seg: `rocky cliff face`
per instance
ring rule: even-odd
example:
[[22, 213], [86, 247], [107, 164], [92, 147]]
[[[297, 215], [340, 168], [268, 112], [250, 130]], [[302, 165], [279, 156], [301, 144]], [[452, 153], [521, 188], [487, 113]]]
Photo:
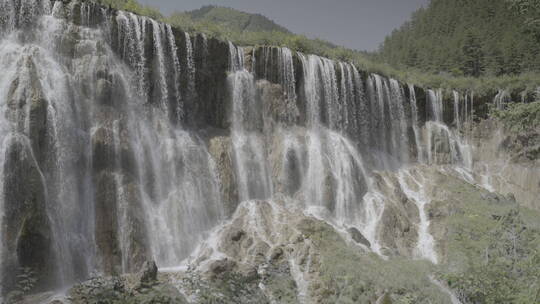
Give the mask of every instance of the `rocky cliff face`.
[[[0, 0], [0, 85], [0, 183], [0, 284], [3, 294], [19, 289], [17, 275], [30, 269], [37, 280], [33, 292], [60, 288], [88, 278], [94, 273], [118, 276], [136, 272], [147, 260], [155, 261], [161, 270], [177, 270], [160, 276], [155, 290], [131, 285], [131, 277], [96, 279], [72, 289], [71, 302], [83, 301], [94, 283], [117, 291], [121, 301], [164, 293], [173, 300], [205, 303], [209, 299], [234, 303], [312, 303], [406, 301], [420, 303], [453, 301], [454, 295], [429, 279], [439, 265], [454, 265], [453, 244], [446, 239], [460, 228], [446, 221], [462, 211], [470, 197], [462, 196], [456, 205], [450, 198], [463, 189], [476, 199], [474, 206], [493, 200], [508, 202], [506, 196], [494, 196], [485, 191], [512, 192], [525, 207], [538, 210], [538, 159], [509, 158], [531, 142], [515, 141], [512, 134], [499, 144], [493, 129], [477, 122], [487, 105], [472, 94], [455, 92], [448, 99], [442, 90], [428, 90], [357, 70], [353, 65], [275, 47], [240, 47], [200, 35], [193, 36], [145, 17], [101, 7], [90, 1]], [[408, 277], [420, 272], [423, 278], [407, 283]], [[228, 281], [236, 290], [219, 284]]]

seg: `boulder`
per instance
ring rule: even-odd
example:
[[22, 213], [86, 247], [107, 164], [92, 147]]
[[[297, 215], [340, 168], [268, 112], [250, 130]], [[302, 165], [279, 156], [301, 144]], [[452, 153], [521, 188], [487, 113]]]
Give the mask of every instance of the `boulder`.
[[153, 261], [145, 261], [143, 265], [141, 270], [139, 271], [138, 276], [139, 283], [144, 286], [145, 285], [152, 285], [150, 284], [157, 282], [158, 268], [155, 262]]
[[370, 243], [357, 228], [352, 227], [347, 230], [347, 231], [350, 235], [352, 239], [356, 242], [365, 246], [369, 248], [371, 247], [371, 244]]

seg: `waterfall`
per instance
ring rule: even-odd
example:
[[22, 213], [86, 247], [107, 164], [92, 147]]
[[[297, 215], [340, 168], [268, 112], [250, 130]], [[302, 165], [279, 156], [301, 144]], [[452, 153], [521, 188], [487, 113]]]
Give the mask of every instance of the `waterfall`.
[[410, 84], [408, 85], [410, 98], [411, 108], [411, 114], [412, 124], [415, 140], [415, 144], [417, 151], [417, 161], [423, 164], [424, 160], [424, 156], [423, 145], [421, 141], [421, 133], [419, 129], [418, 113], [418, 109], [415, 89], [413, 85]]
[[510, 102], [511, 97], [507, 90], [499, 90], [497, 94], [494, 98], [493, 102], [495, 106], [498, 110], [502, 110], [505, 108], [506, 104]]
[[469, 94], [466, 94], [465, 99], [465, 103], [464, 112], [465, 110], [464, 117], [464, 122], [469, 123], [473, 121], [474, 115], [474, 92], [470, 92]]
[[392, 94], [392, 100], [395, 104], [391, 106], [390, 114], [392, 122], [396, 122], [393, 125], [392, 136], [398, 138], [393, 140], [395, 145], [393, 151], [397, 153], [397, 157], [400, 163], [409, 163], [409, 155], [408, 126], [404, 107], [405, 99], [403, 89], [396, 79], [390, 79], [390, 86]]
[[[181, 66], [180, 61], [178, 57], [178, 50], [172, 29], [171, 25], [166, 25], [167, 37], [169, 45], [170, 50], [169, 50], [172, 56], [173, 70], [173, 82], [174, 98], [173, 105], [176, 105], [176, 109], [173, 108], [176, 116], [177, 122], [180, 123], [183, 121], [185, 113], [184, 112], [184, 107], [182, 99], [180, 84], [180, 80]], [[190, 58], [191, 53], [188, 53], [188, 58]]]
[[454, 90], [452, 93], [453, 93], [454, 111], [454, 124], [455, 124], [457, 129], [460, 130], [461, 130], [461, 125], [462, 123], [460, 115], [460, 97], [459, 92], [458, 92]]
[[[132, 13], [103, 8], [93, 3], [40, 0], [0, 0], [0, 124], [0, 285], [5, 292], [15, 284], [10, 274], [17, 274], [20, 267], [33, 267], [54, 288], [82, 280], [95, 270], [104, 274], [134, 272], [145, 260], [154, 259], [160, 268], [180, 265], [220, 222], [225, 220], [224, 203], [237, 206], [240, 202], [272, 199], [280, 195], [289, 197], [307, 214], [314, 214], [342, 230], [355, 227], [371, 242], [371, 250], [382, 255], [386, 246], [379, 236], [389, 201], [381, 187], [380, 172], [400, 173], [399, 184], [420, 210], [418, 255], [436, 263], [426, 210], [428, 204], [421, 180], [402, 170], [416, 162], [471, 167], [470, 149], [455, 130], [444, 124], [442, 90], [429, 90], [427, 101], [410, 84], [407, 88], [396, 80], [360, 71], [352, 64], [275, 47], [258, 47], [252, 51], [251, 61], [243, 48], [200, 35], [192, 36], [168, 25]], [[473, 93], [462, 95], [454, 91], [454, 121], [458, 129], [473, 119]], [[214, 155], [210, 141], [223, 138], [223, 155]], [[17, 234], [22, 230], [36, 232], [38, 243]], [[38, 219], [29, 223], [23, 218], [31, 215]], [[224, 186], [229, 173], [232, 183]], [[425, 105], [429, 113], [425, 120]]]
[[[17, 273], [18, 267], [27, 266], [47, 276], [48, 285], [64, 285], [85, 277], [94, 270], [109, 271], [117, 267], [121, 271], [133, 271], [145, 256], [153, 256], [160, 267], [177, 265], [190, 254], [206, 232], [220, 221], [223, 215], [215, 165], [206, 148], [206, 144], [197, 135], [178, 128], [169, 118], [169, 112], [181, 112], [179, 77], [181, 65], [172, 28], [156, 21], [129, 13], [100, 9], [96, 11], [90, 4], [62, 5], [61, 1], [38, 1], [3, 1], [1, 15], [0, 65], [5, 72], [0, 78], [0, 103], [4, 114], [0, 123], [1, 181], [4, 186], [7, 180], [2, 168], [25, 165], [6, 158], [8, 149], [13, 154], [23, 142], [20, 158], [29, 158], [28, 165], [34, 169], [11, 174], [8, 181], [29, 179], [35, 173], [44, 177], [34, 187], [43, 191], [19, 195], [37, 195], [36, 205], [32, 207], [43, 215], [40, 222], [44, 242], [27, 254], [48, 256], [43, 265], [35, 265], [20, 259], [14, 247], [19, 240], [12, 234], [14, 229], [35, 229], [13, 216], [5, 222], [13, 203], [8, 199], [16, 189], [3, 187], [0, 202], [2, 274], [5, 279], [4, 269]], [[96, 18], [103, 18], [102, 13], [115, 22], [104, 22], [95, 28], [90, 26]], [[188, 69], [194, 78], [193, 51], [187, 53]], [[9, 278], [0, 284], [8, 289], [14, 282]], [[63, 49], [57, 48], [61, 41], [72, 41]], [[71, 18], [80, 18], [80, 26], [74, 26]], [[75, 33], [79, 38], [75, 41], [64, 39]], [[27, 35], [25, 31], [31, 26], [36, 35]]]
[[279, 59], [279, 63], [278, 67], [281, 72], [280, 75], [280, 83], [284, 89], [287, 100], [293, 103], [296, 102], [296, 86], [294, 66], [292, 54], [291, 50], [287, 48], [279, 48], [279, 52], [278, 57]]
[[[186, 68], [185, 66], [187, 77], [187, 82], [186, 95], [193, 99], [196, 94], [195, 81], [196, 69], [194, 59], [194, 55], [193, 44], [190, 35], [187, 33], [185, 33], [186, 55]], [[205, 45], [203, 45], [204, 50]]]
[[228, 41], [229, 47], [229, 71], [233, 72], [238, 71], [240, 71], [244, 69], [244, 59], [243, 48], [235, 46], [232, 42]]
[[[303, 82], [308, 121], [308, 135], [306, 139], [307, 159], [307, 168], [302, 175], [304, 179], [300, 189], [304, 194], [305, 205], [309, 208], [314, 207], [316, 212], [322, 209], [330, 211], [338, 224], [343, 225], [355, 226], [365, 233], [370, 242], [377, 248], [377, 240], [376, 229], [369, 224], [378, 217], [374, 216], [381, 213], [383, 208], [379, 201], [369, 198], [363, 199], [369, 189], [371, 181], [367, 174], [363, 160], [355, 145], [340, 133], [330, 129], [323, 124], [323, 117], [330, 117], [327, 121], [329, 128], [334, 127], [339, 124], [332, 124], [341, 112], [339, 101], [340, 96], [337, 94], [334, 65], [331, 61], [313, 55], [307, 56], [300, 54], [303, 68]], [[298, 156], [303, 152], [296, 152]], [[351, 84], [352, 80], [344, 85]], [[364, 200], [362, 204], [357, 203]]]
[[428, 90], [429, 102], [429, 106], [431, 118], [434, 121], [438, 122], [442, 122], [443, 120], [443, 105], [442, 90]]
[[390, 131], [392, 122], [389, 118], [389, 109], [387, 103], [387, 101], [390, 97], [388, 86], [385, 79], [384, 80], [380, 75], [370, 75], [369, 81], [369, 85], [371, 105], [371, 117], [372, 121], [371, 125], [374, 132], [372, 136], [372, 140], [376, 145], [379, 151], [383, 152], [383, 161], [384, 167], [391, 167], [389, 163], [391, 161], [390, 156], [392, 151], [391, 147], [393, 140]]
[[429, 233], [430, 222], [427, 214], [426, 209], [430, 202], [426, 195], [424, 187], [425, 181], [422, 176], [415, 177], [413, 172], [404, 171], [398, 172], [398, 181], [406, 196], [416, 204], [419, 211], [420, 219], [418, 234], [418, 241], [416, 249], [418, 257], [427, 259], [437, 265], [438, 260], [435, 248], [435, 242], [433, 236]]
[[254, 199], [265, 199], [270, 197], [272, 193], [270, 178], [265, 155], [265, 143], [262, 137], [262, 124], [263, 120], [262, 105], [256, 95], [255, 82], [253, 75], [244, 68], [244, 50], [229, 43], [231, 60], [229, 81], [232, 103], [232, 135], [238, 178], [239, 176], [239, 193], [240, 201], [244, 201]]

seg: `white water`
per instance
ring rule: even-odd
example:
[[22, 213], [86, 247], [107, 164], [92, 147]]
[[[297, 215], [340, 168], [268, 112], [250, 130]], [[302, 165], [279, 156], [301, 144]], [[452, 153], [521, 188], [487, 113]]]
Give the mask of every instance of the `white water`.
[[[216, 165], [198, 131], [180, 127], [187, 115], [185, 105], [195, 94], [195, 77], [199, 70], [193, 54], [208, 53], [206, 37], [202, 37], [202, 50], [195, 45], [197, 40], [185, 34], [185, 58], [180, 58], [172, 27], [123, 11], [114, 16], [104, 9], [105, 19], [115, 18], [118, 26], [116, 35], [108, 21], [97, 27], [77, 26], [66, 23], [67, 9], [57, 0], [50, 9], [49, 1], [23, 1], [28, 7], [15, 11], [12, 0], [0, 0], [1, 16], [2, 39], [0, 43], [0, 108], [8, 113], [7, 94], [17, 78], [16, 100], [30, 100], [27, 90], [32, 86], [30, 62], [34, 65], [47, 105], [48, 138], [52, 151], [45, 162], [31, 153], [44, 178], [47, 194], [47, 210], [53, 224], [54, 255], [60, 262], [60, 283], [72, 282], [93, 270], [100, 270], [102, 257], [96, 244], [96, 230], [93, 140], [98, 130], [105, 129], [112, 138], [114, 164], [109, 169], [114, 178], [117, 238], [122, 271], [133, 271], [137, 265], [134, 256], [154, 258], [160, 268], [175, 269], [223, 219], [222, 200]], [[230, 115], [232, 146], [234, 172], [237, 179], [240, 201], [256, 204], [252, 199], [270, 199], [278, 194], [279, 182], [287, 185], [286, 194], [300, 201], [305, 211], [317, 210], [330, 215], [324, 218], [339, 228], [355, 227], [370, 241], [372, 250], [380, 254], [383, 246], [378, 237], [386, 199], [377, 188], [371, 174], [372, 170], [397, 170], [412, 163], [415, 157], [409, 147], [416, 145], [418, 162], [471, 168], [472, 161], [469, 146], [451, 129], [443, 123], [442, 91], [431, 91], [428, 107], [432, 119], [420, 129], [415, 88], [409, 85], [410, 110], [403, 86], [398, 82], [378, 75], [362, 76], [353, 65], [319, 57], [296, 54], [285, 48], [277, 48], [278, 82], [282, 87], [286, 106], [287, 122], [272, 130], [265, 123], [267, 106], [258, 95], [259, 84], [252, 73], [245, 69], [244, 50], [229, 43], [229, 73]], [[420, 179], [409, 174], [400, 176], [401, 185], [420, 210], [418, 256], [437, 262], [433, 238], [429, 232], [430, 223], [425, 210], [428, 204]], [[0, 185], [4, 182], [5, 151], [14, 135], [29, 143], [29, 102], [10, 117], [0, 116]], [[459, 126], [473, 119], [473, 94], [454, 98], [455, 123]], [[36, 36], [22, 40], [10, 31], [33, 22]], [[57, 47], [63, 39], [72, 35], [79, 37], [71, 53], [63, 54]], [[99, 97], [103, 83], [110, 85], [114, 94], [102, 102]], [[90, 7], [82, 5], [83, 25], [92, 23]], [[0, 256], [14, 252], [0, 241]], [[3, 194], [0, 199], [0, 221], [5, 221]], [[189, 80], [186, 88], [179, 84], [184, 75]], [[293, 269], [296, 279], [307, 270]], [[299, 70], [295, 71], [295, 58], [300, 60]]]
[[453, 93], [454, 109], [454, 122], [458, 131], [461, 130], [462, 121], [460, 115], [460, 97], [459, 92], [458, 92], [454, 90], [452, 93]]
[[[229, 76], [229, 82], [232, 94], [233, 105], [232, 125], [232, 139], [239, 182], [238, 184], [240, 201], [244, 201], [252, 199], [261, 199], [270, 198], [272, 191], [272, 187], [268, 172], [265, 153], [265, 143], [262, 137], [262, 107], [255, 95], [255, 85], [253, 75], [244, 69], [232, 72]], [[243, 60], [237, 60], [237, 62], [243, 62]], [[240, 49], [240, 53], [244, 51]]]
[[409, 84], [408, 86], [409, 90], [411, 107], [411, 111], [412, 125], [415, 138], [415, 144], [417, 151], [417, 160], [420, 164], [424, 162], [424, 153], [423, 146], [421, 139], [421, 133], [419, 129], [418, 112], [416, 94], [414, 86]]
[[428, 96], [431, 119], [437, 122], [442, 122], [443, 120], [443, 103], [442, 90], [428, 90]]
[[[67, 284], [100, 267], [95, 236], [95, 191], [92, 179], [92, 138], [101, 127], [109, 130], [114, 153], [114, 168], [111, 168], [116, 190], [117, 229], [122, 271], [133, 270], [133, 260], [134, 242], [148, 242], [148, 250], [160, 266], [172, 266], [181, 262], [201, 240], [205, 232], [215, 226], [222, 217], [220, 192], [214, 165], [204, 143], [195, 136], [175, 127], [169, 123], [169, 108], [181, 112], [178, 81], [180, 62], [171, 28], [155, 21], [120, 11], [116, 17], [118, 24], [118, 53], [123, 61], [119, 61], [109, 45], [109, 23], [104, 23], [102, 29], [73, 26], [63, 19], [71, 7], [64, 7], [59, 0], [53, 4], [54, 10], [47, 6], [50, 1], [23, 1], [24, 5], [10, 16], [4, 12], [14, 10], [13, 1], [0, 1], [2, 9], [2, 38], [0, 42], [0, 67], [5, 72], [0, 75], [0, 105], [4, 113], [11, 113], [7, 102], [8, 92], [14, 96], [14, 100], [28, 100], [9, 120], [5, 114], [0, 121], [0, 167], [4, 169], [5, 151], [14, 136], [30, 142], [30, 88], [39, 87], [47, 106], [47, 135], [43, 140], [51, 149], [42, 161], [34, 156], [37, 167], [43, 172], [46, 195], [46, 208], [51, 222], [53, 247], [58, 271], [58, 284]], [[107, 100], [113, 107], [122, 108], [122, 116], [117, 116], [116, 111], [102, 109], [98, 101], [98, 84], [104, 73], [114, 90], [113, 97]], [[74, 43], [74, 55], [58, 54], [58, 42], [71, 33], [77, 33], [79, 40]], [[22, 22], [34, 27], [35, 37], [29, 36], [23, 41], [17, 30]], [[90, 7], [82, 4], [82, 24], [90, 24]], [[151, 97], [158, 108], [147, 112], [146, 102]], [[0, 197], [0, 222], [4, 219], [4, 195]], [[12, 248], [4, 248], [1, 240], [0, 255], [12, 254]], [[149, 45], [153, 47], [153, 57], [148, 58], [144, 48]], [[150, 97], [148, 89], [151, 78], [154, 94]], [[154, 74], [150, 79], [147, 74], [150, 63]], [[133, 160], [133, 168], [125, 167], [125, 163]], [[152, 37], [145, 34], [150, 27], [153, 33]], [[3, 185], [3, 173], [0, 169], [0, 181]], [[131, 149], [134, 153], [133, 158], [126, 152]], [[35, 71], [38, 83], [31, 76]], [[10, 87], [19, 88], [11, 93]]]
[[433, 237], [429, 231], [430, 225], [426, 209], [430, 203], [430, 201], [425, 192], [424, 185], [426, 182], [423, 177], [407, 170], [402, 170], [397, 175], [400, 186], [406, 196], [414, 202], [419, 210], [420, 222], [418, 226], [418, 241], [416, 249], [418, 257], [426, 259], [437, 265], [438, 259], [435, 247], [435, 242]]
[[499, 90], [497, 94], [494, 98], [493, 102], [497, 109], [501, 110], [505, 109], [506, 105], [506, 104], [510, 102], [511, 97], [507, 90]]

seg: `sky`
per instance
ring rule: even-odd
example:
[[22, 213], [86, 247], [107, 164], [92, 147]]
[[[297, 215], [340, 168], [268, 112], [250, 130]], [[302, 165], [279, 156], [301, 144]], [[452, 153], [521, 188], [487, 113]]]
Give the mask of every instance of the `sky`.
[[166, 16], [175, 11], [183, 11], [197, 9], [204, 5], [216, 5], [229, 7], [248, 12], [262, 14], [295, 33], [305, 35], [311, 38], [320, 38], [336, 44], [355, 49], [373, 51], [383, 42], [385, 37], [407, 20], [416, 9], [427, 4], [430, 0], [139, 0], [139, 2], [159, 8]]

